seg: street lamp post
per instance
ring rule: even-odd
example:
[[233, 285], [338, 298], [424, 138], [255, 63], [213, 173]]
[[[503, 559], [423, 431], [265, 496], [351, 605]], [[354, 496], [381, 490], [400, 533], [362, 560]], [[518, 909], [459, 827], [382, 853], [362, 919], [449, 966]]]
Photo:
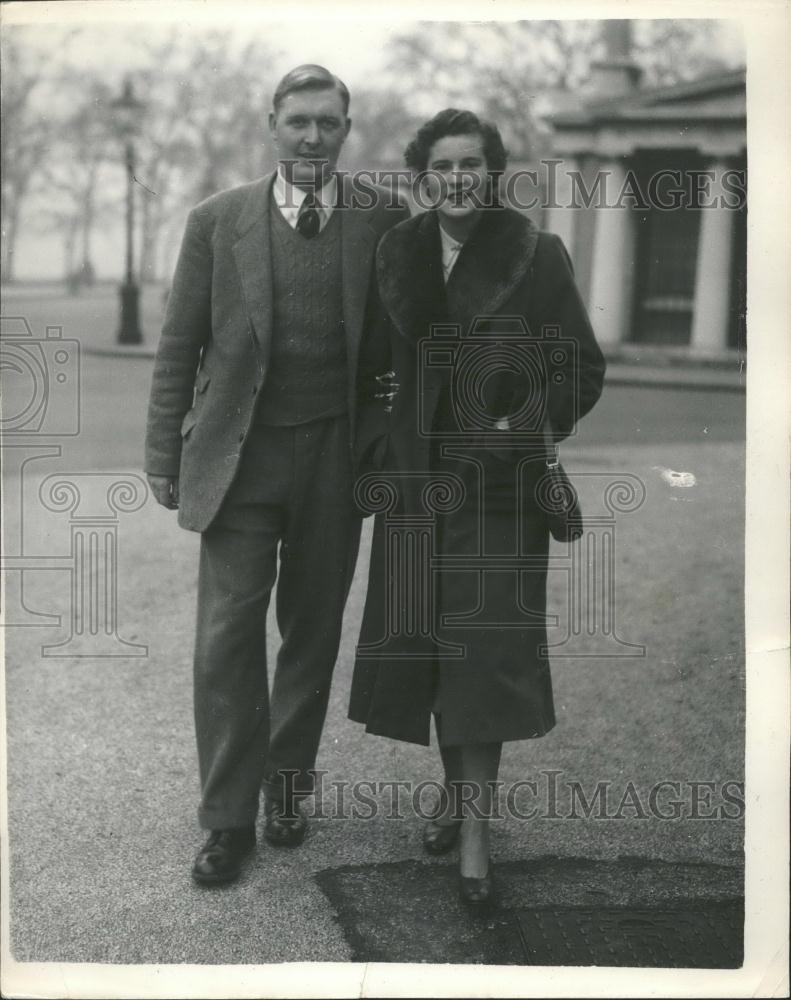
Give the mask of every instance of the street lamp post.
[[124, 145], [124, 158], [127, 182], [126, 203], [126, 254], [125, 277], [120, 289], [120, 325], [117, 339], [120, 344], [142, 344], [143, 338], [139, 321], [139, 287], [134, 276], [134, 195], [135, 153], [134, 140], [138, 133], [144, 105], [135, 98], [131, 81], [128, 77], [124, 82], [122, 96], [111, 103], [116, 129]]

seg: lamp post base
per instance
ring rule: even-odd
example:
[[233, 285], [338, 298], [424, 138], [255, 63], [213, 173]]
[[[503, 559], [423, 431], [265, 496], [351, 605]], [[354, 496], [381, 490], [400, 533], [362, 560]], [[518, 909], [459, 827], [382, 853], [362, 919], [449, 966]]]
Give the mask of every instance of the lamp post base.
[[133, 282], [124, 282], [120, 288], [121, 312], [120, 326], [117, 339], [119, 344], [143, 344], [143, 338], [139, 323], [139, 286]]

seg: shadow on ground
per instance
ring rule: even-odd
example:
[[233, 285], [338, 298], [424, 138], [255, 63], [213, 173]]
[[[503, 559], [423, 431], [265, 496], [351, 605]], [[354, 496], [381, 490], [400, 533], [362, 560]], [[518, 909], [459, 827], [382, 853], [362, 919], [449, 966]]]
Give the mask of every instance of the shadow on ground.
[[[666, 863], [631, 857], [611, 861], [546, 857], [527, 862], [517, 861], [497, 865], [498, 905], [485, 915], [469, 914], [457, 896], [457, 866], [409, 861], [328, 869], [314, 876], [334, 908], [355, 961], [492, 964], [497, 965], [580, 965], [697, 968], [739, 968], [743, 958], [743, 872], [738, 866]], [[679, 885], [685, 885], [685, 895], [679, 899]]]

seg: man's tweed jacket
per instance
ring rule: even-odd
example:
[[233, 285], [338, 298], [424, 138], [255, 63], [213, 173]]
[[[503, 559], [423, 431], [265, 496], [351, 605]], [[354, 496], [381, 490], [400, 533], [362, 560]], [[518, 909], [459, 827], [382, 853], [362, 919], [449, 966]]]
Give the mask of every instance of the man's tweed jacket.
[[[174, 277], [154, 368], [147, 423], [145, 470], [149, 475], [179, 476], [179, 525], [190, 530], [203, 531], [211, 524], [236, 474], [245, 440], [252, 425], [256, 398], [266, 378], [272, 330], [272, 291], [269, 216], [274, 172], [257, 181], [212, 196], [190, 211]], [[343, 322], [347, 349], [348, 397], [351, 437], [356, 430], [358, 364], [376, 246], [386, 229], [409, 216], [407, 208], [394, 206], [389, 194], [375, 188], [355, 189], [349, 177], [340, 176]]]

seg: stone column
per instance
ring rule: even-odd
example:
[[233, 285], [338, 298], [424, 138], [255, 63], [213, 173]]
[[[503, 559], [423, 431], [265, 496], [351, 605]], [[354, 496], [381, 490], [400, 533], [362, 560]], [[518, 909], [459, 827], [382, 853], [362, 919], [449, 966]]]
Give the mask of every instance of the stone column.
[[622, 158], [603, 161], [601, 168], [604, 174], [602, 199], [603, 205], [599, 207], [599, 199], [594, 199], [593, 208], [596, 216], [589, 302], [590, 318], [598, 340], [603, 344], [615, 344], [627, 339], [628, 333], [632, 293], [634, 252], [634, 230], [632, 209], [628, 205], [614, 206], [626, 180], [626, 167]]
[[[732, 239], [734, 209], [718, 205], [701, 209], [701, 224], [697, 255], [691, 347], [694, 352], [709, 353], [727, 350], [731, 289]], [[722, 173], [728, 167], [724, 161], [719, 160], [709, 166], [715, 175], [712, 191], [712, 200], [719, 197]]]
[[575, 224], [577, 212], [570, 207], [572, 203], [572, 183], [569, 174], [580, 169], [578, 161], [572, 157], [567, 157], [557, 164], [554, 174], [554, 198], [548, 203], [544, 224], [548, 231], [560, 237], [573, 259], [574, 251]]
[[[618, 563], [616, 549], [618, 518], [639, 510], [646, 498], [645, 486], [638, 477], [627, 473], [614, 476], [608, 473], [589, 473], [572, 474], [575, 485], [586, 488], [583, 521], [583, 535], [579, 541], [552, 547], [548, 566], [549, 572], [562, 572], [566, 578], [567, 593], [565, 621], [561, 619], [557, 628], [549, 630], [546, 652], [552, 659], [582, 657], [589, 659], [644, 658], [647, 650], [642, 644], [624, 640], [619, 634], [617, 605], [620, 595], [616, 586]], [[587, 502], [597, 494], [602, 498], [604, 510]], [[546, 504], [549, 499], [539, 482], [537, 497]]]

